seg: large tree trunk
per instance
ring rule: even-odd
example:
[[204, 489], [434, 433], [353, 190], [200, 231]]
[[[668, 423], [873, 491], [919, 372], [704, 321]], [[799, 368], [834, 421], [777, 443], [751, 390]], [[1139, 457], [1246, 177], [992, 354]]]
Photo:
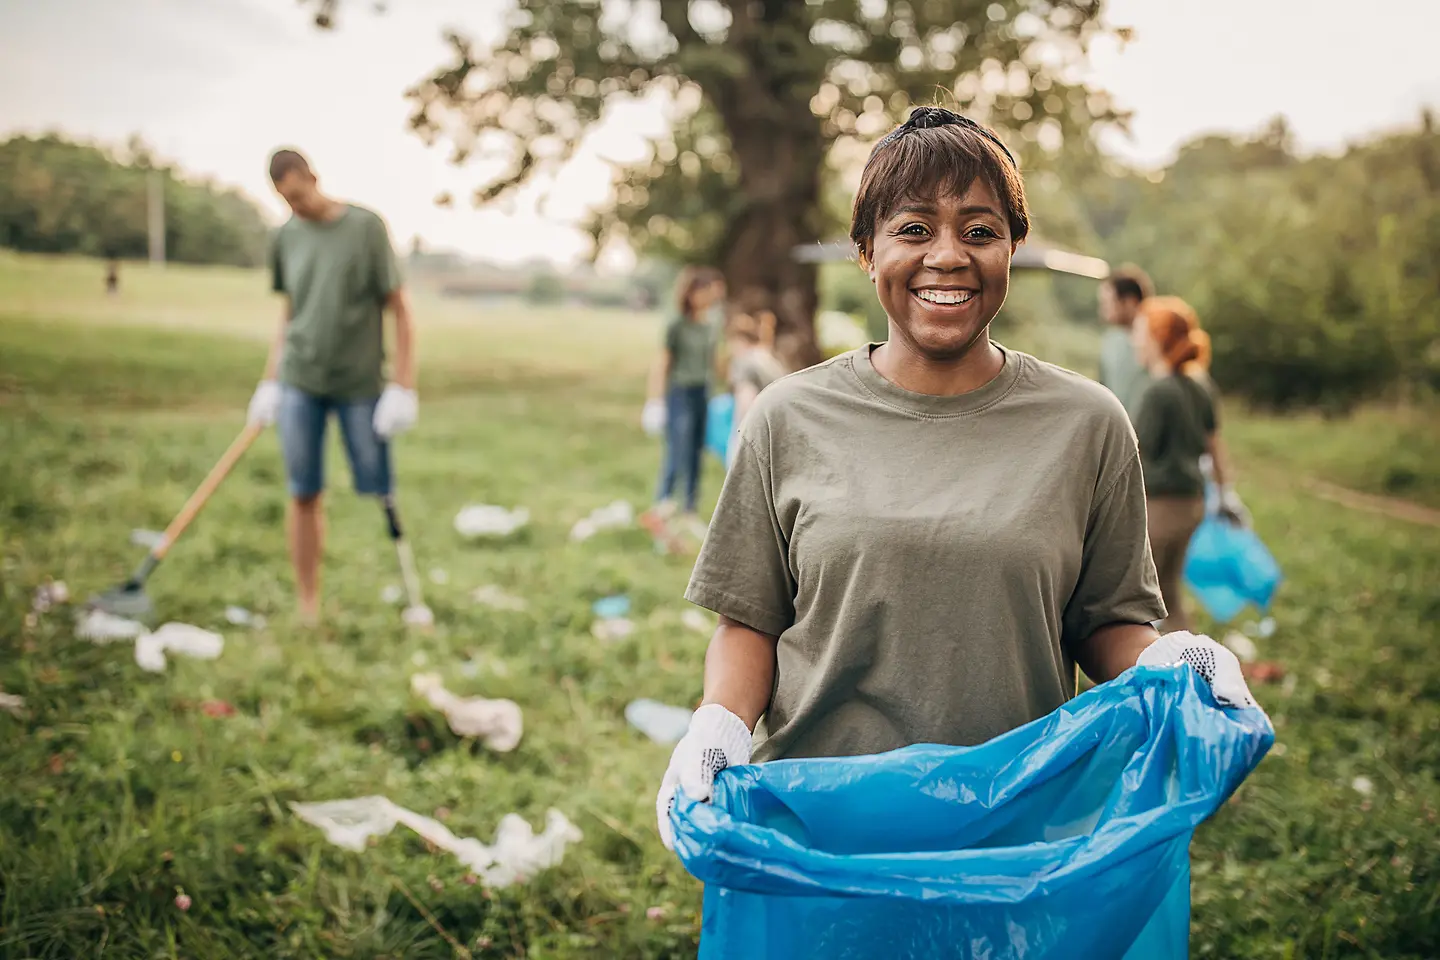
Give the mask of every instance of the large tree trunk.
[[[742, 6], [735, 11], [730, 43], [748, 61], [749, 71], [706, 87], [727, 127], [738, 168], [741, 208], [732, 218], [724, 242], [722, 263], [733, 308], [746, 312], [769, 310], [776, 315], [776, 353], [791, 369], [799, 369], [822, 360], [815, 330], [818, 273], [816, 265], [795, 260], [795, 248], [818, 243], [817, 217], [820, 200], [820, 179], [826, 148], [818, 119], [811, 113], [808, 96], [815, 84], [797, 83], [792, 71], [799, 65], [793, 57], [775, 56], [776, 23], [768, 24], [769, 34], [759, 33]], [[782, 4], [769, 12], [776, 20], [799, 15]], [[802, 39], [809, 26], [802, 17], [790, 30]]]

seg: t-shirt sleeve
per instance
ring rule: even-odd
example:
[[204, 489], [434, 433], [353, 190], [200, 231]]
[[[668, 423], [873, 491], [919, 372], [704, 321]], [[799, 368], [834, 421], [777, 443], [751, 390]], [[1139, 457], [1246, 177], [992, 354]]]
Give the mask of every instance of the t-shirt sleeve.
[[1143, 477], [1137, 450], [1127, 439], [1106, 444], [1118, 448], [1114, 456], [1126, 458], [1112, 471], [1108, 489], [1102, 486], [1091, 510], [1084, 541], [1080, 574], [1063, 614], [1062, 643], [1071, 650], [1099, 629], [1113, 623], [1150, 623], [1166, 617], [1149, 545]]
[[376, 294], [382, 301], [402, 285], [403, 280], [398, 261], [393, 249], [385, 221], [377, 215], [374, 219], [371, 230], [371, 271]]
[[[788, 539], [775, 507], [775, 483], [769, 460], [758, 452], [765, 447], [743, 433], [737, 439], [737, 456], [727, 475], [712, 521], [685, 595], [689, 601], [772, 637], [780, 635], [793, 624], [796, 584], [789, 565]], [[750, 418], [758, 422], [753, 432], [765, 432], [763, 418]]]

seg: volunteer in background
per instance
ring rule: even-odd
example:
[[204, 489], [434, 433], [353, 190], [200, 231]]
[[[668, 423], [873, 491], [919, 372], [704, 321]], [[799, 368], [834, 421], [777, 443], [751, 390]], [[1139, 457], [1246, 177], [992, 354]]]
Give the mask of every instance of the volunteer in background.
[[[272, 184], [294, 213], [275, 235], [271, 257], [273, 290], [284, 297], [284, 313], [248, 413], [250, 423], [278, 424], [290, 495], [289, 536], [302, 622], [317, 623], [320, 609], [320, 568], [323, 546], [324, 436], [331, 413], [338, 421], [357, 493], [382, 498], [389, 512], [393, 481], [388, 441], [414, 425], [418, 412], [413, 324], [409, 303], [384, 221], [370, 210], [325, 196], [307, 160], [295, 150], [283, 149], [272, 154], [269, 171]], [[383, 373], [383, 316], [388, 309], [393, 319], [395, 356], [388, 384]]]
[[1151, 297], [1142, 302], [1133, 323], [1133, 353], [1148, 375], [1134, 406], [1133, 415], [1144, 476], [1150, 544], [1168, 617], [1162, 626], [1171, 630], [1187, 630], [1190, 624], [1183, 605], [1182, 576], [1188, 543], [1205, 514], [1205, 477], [1201, 467], [1201, 457], [1209, 456], [1212, 475], [1221, 492], [1220, 514], [1233, 523], [1247, 522], [1236, 510], [1236, 501], [1227, 483], [1228, 462], [1217, 446], [1217, 413], [1214, 387], [1207, 375], [1211, 345], [1192, 308], [1178, 297]]
[[991, 131], [944, 109], [925, 107], [877, 144], [868, 160], [854, 207], [851, 236], [888, 317], [889, 338], [787, 377], [761, 393], [741, 428], [737, 451], [686, 596], [721, 616], [706, 656], [704, 701], [672, 756], [656, 801], [659, 828], [668, 846], [674, 791], [707, 800], [715, 773], [728, 765], [785, 758], [874, 754], [916, 743], [977, 744], [1049, 713], [1073, 695], [1076, 663], [1100, 683], [1137, 664], [1194, 663], [1222, 703], [1251, 703], [1236, 657], [1209, 638], [1158, 634], [1149, 624], [1165, 616], [1146, 534], [1143, 480], [1133, 432], [1116, 397], [1093, 381], [992, 342], [987, 331], [1007, 296], [1011, 256], [1030, 228], [1023, 186], [1012, 156]]
[[1134, 405], [1148, 378], [1148, 371], [1136, 358], [1132, 342], [1132, 330], [1136, 314], [1142, 301], [1154, 294], [1153, 285], [1148, 275], [1137, 266], [1125, 265], [1118, 268], [1100, 283], [1098, 290], [1099, 314], [1106, 327], [1102, 337], [1100, 352], [1100, 382], [1120, 399], [1127, 412], [1133, 417]]
[[732, 464], [736, 453], [739, 427], [762, 390], [787, 373], [784, 367], [772, 351], [776, 319], [768, 310], [753, 314], [738, 314], [729, 327], [727, 343], [729, 357], [728, 380], [734, 403], [732, 434], [727, 449], [727, 468]]
[[676, 311], [665, 327], [662, 347], [651, 369], [647, 400], [642, 415], [642, 424], [649, 434], [664, 433], [665, 445], [656, 505], [643, 519], [647, 524], [667, 520], [674, 511], [674, 497], [679, 480], [684, 479], [684, 519], [695, 522], [710, 385], [713, 374], [718, 334], [710, 313], [724, 301], [725, 289], [722, 275], [711, 267], [685, 267], [677, 282]]

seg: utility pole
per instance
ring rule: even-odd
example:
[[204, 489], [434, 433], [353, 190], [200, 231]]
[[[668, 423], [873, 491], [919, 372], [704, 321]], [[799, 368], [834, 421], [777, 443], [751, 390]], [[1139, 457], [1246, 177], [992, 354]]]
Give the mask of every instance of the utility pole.
[[148, 202], [147, 206], [148, 218], [149, 258], [152, 265], [163, 266], [166, 260], [165, 233], [164, 179], [161, 170], [151, 170], [148, 179]]

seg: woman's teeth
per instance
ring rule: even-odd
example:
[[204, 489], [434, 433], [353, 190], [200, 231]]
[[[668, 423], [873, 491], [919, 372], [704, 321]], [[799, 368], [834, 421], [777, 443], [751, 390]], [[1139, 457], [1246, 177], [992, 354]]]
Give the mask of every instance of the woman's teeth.
[[928, 302], [945, 305], [951, 305], [965, 303], [973, 297], [974, 292], [967, 290], [941, 290], [926, 289], [916, 291], [917, 297]]

